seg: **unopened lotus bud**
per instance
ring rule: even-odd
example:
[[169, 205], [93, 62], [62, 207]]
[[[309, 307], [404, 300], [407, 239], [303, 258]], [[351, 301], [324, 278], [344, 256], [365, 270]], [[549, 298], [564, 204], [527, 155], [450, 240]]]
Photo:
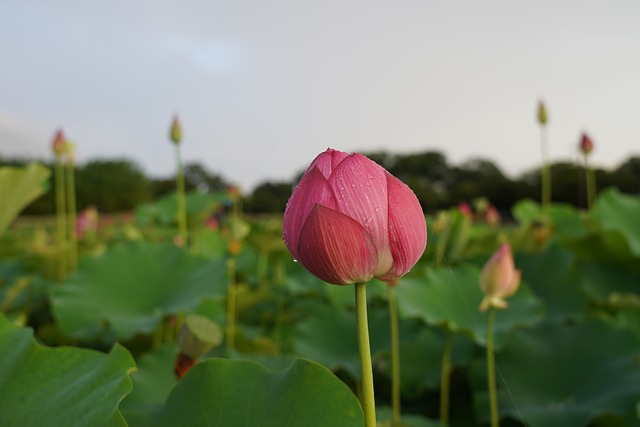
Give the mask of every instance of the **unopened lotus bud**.
[[590, 154], [593, 150], [594, 146], [593, 142], [589, 136], [585, 133], [583, 133], [581, 137], [580, 143], [579, 146], [580, 151], [585, 155], [586, 155]]
[[487, 225], [491, 226], [495, 226], [499, 225], [500, 221], [500, 215], [496, 208], [492, 205], [490, 205], [486, 208], [485, 213], [485, 221]]
[[223, 336], [220, 327], [205, 316], [194, 314], [189, 314], [186, 318], [182, 326], [178, 335], [178, 344], [182, 353], [192, 359], [198, 359], [206, 354], [222, 342]]
[[65, 150], [65, 138], [64, 133], [60, 128], [56, 133], [52, 142], [52, 148], [54, 153], [56, 157], [58, 157], [64, 154]]
[[548, 118], [545, 106], [543, 102], [539, 100], [537, 114], [538, 121], [542, 126], [546, 125]]
[[460, 202], [458, 206], [458, 209], [460, 213], [461, 213], [472, 221], [474, 216], [473, 211], [470, 205], [466, 202]]
[[170, 131], [170, 137], [173, 143], [177, 145], [179, 145], [181, 141], [182, 137], [182, 131], [180, 122], [177, 115], [173, 117], [173, 120], [172, 125]]
[[480, 310], [485, 311], [490, 307], [502, 309], [507, 308], [507, 303], [505, 299], [511, 296], [518, 290], [521, 277], [521, 271], [515, 268], [513, 258], [509, 244], [505, 243], [499, 248], [485, 264], [480, 275], [480, 287], [485, 296], [480, 305]]
[[329, 149], [317, 156], [305, 172], [288, 201], [283, 218], [283, 239], [292, 256], [314, 275], [327, 283], [342, 285], [366, 282], [374, 278], [387, 282], [400, 278], [414, 266], [422, 255], [426, 247], [427, 233], [424, 214], [416, 196], [410, 188], [373, 161], [360, 154], [350, 154], [336, 150]]

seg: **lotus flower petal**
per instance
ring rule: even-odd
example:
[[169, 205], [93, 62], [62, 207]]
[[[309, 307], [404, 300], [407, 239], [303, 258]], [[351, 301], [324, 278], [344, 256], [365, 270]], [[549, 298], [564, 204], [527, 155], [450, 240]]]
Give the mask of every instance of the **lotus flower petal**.
[[371, 238], [362, 226], [355, 220], [337, 211], [318, 204], [311, 211], [302, 229], [297, 250], [299, 262], [312, 273], [326, 282], [339, 285], [367, 282], [373, 278], [377, 264], [377, 251]]
[[316, 167], [320, 170], [324, 177], [328, 179], [329, 177], [335, 169], [349, 154], [341, 151], [331, 149], [327, 149], [326, 151], [320, 154], [314, 159], [305, 173], [306, 174], [315, 167]]
[[349, 216], [361, 224], [371, 237], [378, 253], [378, 267], [376, 271], [376, 275], [385, 273], [393, 267], [393, 261], [389, 246], [388, 213], [388, 200], [385, 170], [374, 162], [359, 154], [352, 154], [340, 163], [329, 179], [329, 183], [335, 195], [339, 211]]
[[393, 261], [393, 269], [379, 279], [384, 280], [392, 280], [405, 274], [414, 266], [426, 248], [427, 236], [425, 217], [416, 196], [410, 188], [398, 179], [385, 171], [387, 181], [389, 216], [389, 243]]
[[295, 259], [299, 257], [297, 250], [300, 233], [306, 220], [314, 206], [319, 203], [330, 208], [336, 208], [336, 201], [327, 181], [322, 174], [319, 168], [314, 167], [311, 171], [305, 174], [292, 194], [285, 210], [283, 221], [283, 240]]

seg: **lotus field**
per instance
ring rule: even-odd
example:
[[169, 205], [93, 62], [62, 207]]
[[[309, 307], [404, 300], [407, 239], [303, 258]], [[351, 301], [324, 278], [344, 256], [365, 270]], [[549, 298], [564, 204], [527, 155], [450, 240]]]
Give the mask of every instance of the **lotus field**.
[[[90, 208], [76, 213], [65, 148], [61, 145], [55, 171], [37, 164], [0, 169], [0, 426], [179, 426], [260, 427], [487, 426], [571, 427], [640, 426], [640, 198], [603, 188], [586, 211], [547, 201], [521, 200], [511, 211], [513, 220], [501, 222], [496, 210], [483, 199], [426, 217], [410, 189], [366, 157], [329, 150], [313, 160], [281, 216], [244, 215], [238, 191], [213, 194], [185, 193], [178, 174], [177, 191], [127, 214], [107, 216]], [[58, 213], [54, 218], [17, 217], [22, 209], [46, 191], [56, 192]], [[59, 173], [67, 185], [49, 189], [50, 174]], [[179, 160], [180, 128], [174, 127], [171, 134]]]

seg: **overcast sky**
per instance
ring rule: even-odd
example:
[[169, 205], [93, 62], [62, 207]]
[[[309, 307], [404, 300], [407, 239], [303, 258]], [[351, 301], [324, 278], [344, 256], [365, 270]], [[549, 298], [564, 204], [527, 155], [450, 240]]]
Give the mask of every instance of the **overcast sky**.
[[112, 0], [106, 1], [3, 0], [0, 15], [0, 156], [32, 156], [51, 159], [50, 142], [59, 126], [75, 144], [79, 161], [100, 157], [126, 157], [137, 161], [150, 176], [166, 176], [176, 171], [168, 131], [173, 114], [179, 114], [185, 132], [182, 149], [184, 162], [198, 161], [248, 191], [263, 180], [289, 180], [327, 146], [345, 151], [389, 150], [393, 152], [442, 151], [453, 164], [477, 157], [490, 158], [512, 176], [539, 164], [539, 130], [535, 117], [538, 98], [547, 102], [551, 160], [575, 160], [580, 132], [587, 131], [595, 142], [594, 163], [610, 167], [640, 152], [640, 1], [449, 1], [247, 0], [221, 1]]

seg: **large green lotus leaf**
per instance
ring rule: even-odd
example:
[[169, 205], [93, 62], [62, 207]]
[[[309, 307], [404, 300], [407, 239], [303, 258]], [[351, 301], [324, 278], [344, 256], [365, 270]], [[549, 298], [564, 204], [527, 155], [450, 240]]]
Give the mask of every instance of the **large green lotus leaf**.
[[[483, 296], [479, 286], [480, 272], [478, 268], [468, 266], [452, 269], [427, 269], [423, 278], [404, 278], [396, 288], [401, 316], [419, 318], [428, 324], [441, 327], [455, 332], [469, 334], [479, 346], [486, 343], [486, 330], [487, 314], [480, 312], [478, 308]], [[533, 295], [529, 288], [523, 283], [517, 293], [508, 299], [509, 309], [496, 311], [495, 332], [496, 344], [499, 346], [507, 332], [513, 327], [534, 324], [542, 319], [544, 310], [541, 301]]]
[[589, 295], [596, 299], [601, 300], [605, 299], [615, 292], [626, 292], [640, 294], [640, 275], [622, 267], [617, 265], [587, 262], [578, 263], [583, 287]]
[[226, 293], [226, 268], [223, 261], [214, 261], [191, 255], [185, 251], [170, 244], [131, 243], [124, 245], [115, 245], [99, 257], [83, 259], [77, 272], [51, 291], [54, 313], [63, 331], [70, 336], [90, 340], [103, 330], [105, 322], [121, 339], [129, 339], [137, 333], [149, 333], [155, 330], [164, 316], [194, 309], [205, 297], [222, 299]]
[[282, 371], [271, 371], [256, 362], [244, 360], [208, 359], [199, 363], [188, 372], [172, 391], [163, 408], [144, 419], [140, 417], [128, 419], [130, 427], [173, 427], [178, 425], [216, 427], [244, 426], [279, 427], [285, 426], [298, 427], [362, 427], [364, 420], [360, 405], [356, 397], [347, 386], [323, 366], [305, 359], [299, 359]]
[[222, 258], [227, 254], [229, 242], [224, 237], [219, 230], [212, 230], [206, 229], [201, 231], [197, 239], [197, 246], [200, 254], [206, 257], [214, 259], [218, 259]]
[[515, 263], [522, 273], [522, 280], [530, 285], [534, 292], [544, 300], [547, 310], [547, 321], [559, 321], [583, 316], [588, 308], [589, 301], [581, 282], [582, 277], [576, 266], [575, 257], [569, 252], [553, 244], [545, 252], [537, 254], [530, 254], [520, 253], [515, 256]]
[[636, 196], [624, 195], [614, 188], [609, 188], [600, 194], [596, 204], [592, 210], [591, 217], [599, 222], [603, 230], [616, 232], [625, 239], [631, 251], [636, 257], [640, 256], [640, 213], [640, 197]]
[[173, 370], [175, 365], [175, 361], [179, 350], [175, 343], [166, 343], [153, 351], [145, 354], [139, 359], [137, 371], [132, 374], [133, 386], [133, 390], [123, 401], [120, 407], [126, 419], [128, 419], [130, 413], [141, 411], [146, 412], [157, 409], [163, 405], [175, 384], [176, 386], [177, 380]]
[[0, 314], [0, 388], [2, 396], [0, 400], [0, 426], [71, 426], [104, 427], [127, 426], [118, 408], [119, 403], [133, 387], [129, 374], [135, 369], [135, 363], [130, 353], [117, 343], [109, 354], [91, 350], [67, 347], [49, 348], [36, 343], [31, 328], [16, 328]]
[[36, 163], [33, 163], [23, 167], [0, 167], [0, 193], [2, 196], [2, 201], [0, 204], [0, 236], [3, 234], [11, 223], [22, 210], [30, 203], [45, 192], [45, 182], [48, 178], [50, 174], [50, 170], [44, 166]]
[[[342, 369], [355, 379], [359, 379], [361, 375], [357, 336], [355, 312], [322, 306], [304, 320], [297, 324], [293, 335], [295, 352], [300, 355], [316, 361], [333, 370]], [[390, 325], [388, 311], [385, 307], [376, 309], [369, 309], [368, 318], [371, 351], [374, 359], [380, 358], [382, 352], [390, 348]], [[404, 331], [416, 327], [405, 322], [401, 326], [401, 340]]]
[[[635, 416], [635, 406], [640, 395], [640, 341], [630, 333], [603, 322], [592, 320], [588, 321], [562, 325], [546, 323], [534, 329], [517, 331], [510, 335], [501, 352], [495, 355], [498, 372], [498, 397], [500, 414], [519, 420], [521, 416], [529, 427], [551, 427], [586, 426], [591, 419], [603, 414], [609, 414], [625, 420], [624, 426], [640, 426]], [[488, 419], [488, 395], [486, 391], [485, 361], [479, 361], [472, 369], [472, 381], [480, 391], [476, 393], [476, 408], [482, 419]]]
[[[174, 372], [176, 357], [179, 352], [176, 343], [166, 343], [153, 351], [143, 355], [138, 362], [138, 369], [132, 376], [134, 386], [133, 390], [124, 400], [120, 406], [122, 412], [127, 420], [145, 419], [152, 413], [161, 409], [177, 382]], [[272, 369], [283, 369], [289, 366], [293, 361], [293, 357], [279, 356], [265, 356], [254, 354], [242, 354], [235, 351], [229, 357], [235, 359], [251, 360]], [[222, 346], [209, 353], [208, 357], [217, 354], [221, 355], [224, 351]]]

